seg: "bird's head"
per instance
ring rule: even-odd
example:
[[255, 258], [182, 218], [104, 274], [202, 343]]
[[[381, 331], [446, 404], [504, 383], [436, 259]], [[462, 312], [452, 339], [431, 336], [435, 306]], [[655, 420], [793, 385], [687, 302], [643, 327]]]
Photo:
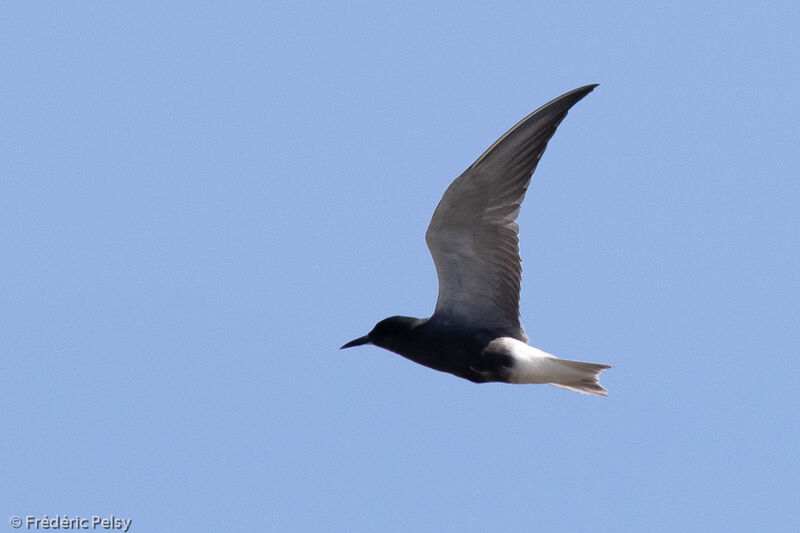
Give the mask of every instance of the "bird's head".
[[408, 333], [415, 327], [425, 320], [416, 318], [401, 316], [394, 316], [385, 319], [377, 323], [371, 331], [366, 335], [353, 340], [343, 345], [340, 349], [348, 348], [366, 344], [371, 344], [394, 351], [394, 349], [404, 344], [403, 341], [408, 342]]

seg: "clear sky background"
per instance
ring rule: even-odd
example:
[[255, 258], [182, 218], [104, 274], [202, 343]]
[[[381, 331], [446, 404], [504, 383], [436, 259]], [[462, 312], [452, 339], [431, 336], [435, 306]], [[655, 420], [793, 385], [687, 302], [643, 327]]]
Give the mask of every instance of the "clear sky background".
[[[12, 515], [113, 515], [133, 519], [133, 533], [219, 531], [388, 532], [581, 531], [799, 531], [800, 525], [800, 159], [799, 155], [800, 9], [797, 3], [636, 2], [400, 3], [12, 2], [0, 13], [0, 468], [0, 532]], [[570, 111], [541, 161], [519, 219], [523, 261], [522, 318], [534, 345], [559, 356], [614, 365], [602, 377], [610, 398], [589, 397], [549, 386], [478, 385], [430, 370], [375, 347], [337, 350], [388, 315], [429, 316], [438, 286], [423, 234], [446, 186], [512, 124], [553, 97], [589, 82], [601, 85]]]

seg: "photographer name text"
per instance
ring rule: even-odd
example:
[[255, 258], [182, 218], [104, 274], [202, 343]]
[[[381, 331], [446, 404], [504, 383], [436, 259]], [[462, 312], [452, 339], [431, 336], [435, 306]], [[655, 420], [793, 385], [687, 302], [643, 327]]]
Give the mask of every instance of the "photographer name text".
[[15, 528], [19, 528], [23, 526], [28, 530], [37, 530], [41, 529], [48, 530], [70, 530], [74, 529], [93, 530], [101, 529], [110, 530], [120, 530], [124, 533], [127, 533], [132, 523], [132, 519], [120, 518], [113, 515], [106, 517], [96, 516], [86, 517], [62, 515], [36, 517], [32, 515], [27, 515], [23, 519], [17, 516], [10, 517], [10, 524]]

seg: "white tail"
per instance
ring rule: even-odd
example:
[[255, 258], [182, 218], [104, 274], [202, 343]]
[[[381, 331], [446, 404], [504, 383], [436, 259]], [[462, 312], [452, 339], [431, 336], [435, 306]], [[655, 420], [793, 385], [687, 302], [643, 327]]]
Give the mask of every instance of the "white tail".
[[601, 372], [612, 367], [607, 365], [583, 362], [563, 359], [553, 357], [550, 363], [554, 366], [559, 366], [558, 373], [558, 381], [549, 381], [552, 385], [586, 394], [590, 394], [602, 396], [607, 396], [607, 391], [598, 381]]
[[490, 345], [491, 349], [500, 353], [511, 355], [514, 361], [514, 365], [508, 380], [513, 383], [548, 383], [563, 388], [586, 394], [607, 396], [607, 390], [599, 383], [598, 379], [601, 372], [612, 367], [606, 365], [561, 359], [508, 336], [494, 340]]

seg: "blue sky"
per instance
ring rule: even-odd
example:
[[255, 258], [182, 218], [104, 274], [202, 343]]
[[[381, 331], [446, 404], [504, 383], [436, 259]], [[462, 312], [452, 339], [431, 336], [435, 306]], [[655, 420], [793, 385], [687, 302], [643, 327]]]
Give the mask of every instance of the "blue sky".
[[[0, 339], [0, 407], [4, 429], [0, 444], [0, 527], [11, 532], [8, 516], [115, 516], [133, 519], [133, 532], [255, 531], [797, 531], [800, 526], [800, 404], [796, 387], [800, 369], [800, 205], [797, 88], [800, 84], [800, 10], [795, 3], [487, 3], [481, 6], [458, 3], [40, 3], [6, 3], [0, 17]], [[388, 315], [429, 316], [435, 301], [437, 278], [423, 238], [430, 216], [446, 186], [507, 128], [552, 97], [590, 82], [601, 85], [570, 112], [541, 160], [519, 220], [523, 261], [522, 318], [533, 344], [559, 356], [614, 365], [602, 378], [610, 398], [589, 397], [547, 386], [478, 385], [424, 368], [379, 348], [337, 349]]]

